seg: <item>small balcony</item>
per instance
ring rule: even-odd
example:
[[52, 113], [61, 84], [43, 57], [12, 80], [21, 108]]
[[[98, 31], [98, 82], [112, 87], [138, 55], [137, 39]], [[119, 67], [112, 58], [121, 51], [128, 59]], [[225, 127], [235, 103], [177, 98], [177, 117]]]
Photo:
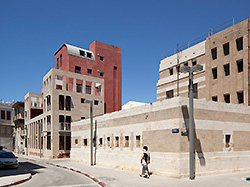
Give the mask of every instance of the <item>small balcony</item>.
[[14, 122], [20, 119], [20, 120], [24, 120], [24, 112], [20, 113], [19, 113], [14, 116]]
[[59, 131], [70, 132], [71, 130], [71, 123], [67, 122], [60, 122], [59, 125]]
[[43, 125], [43, 132], [50, 132], [51, 130], [51, 123], [49, 121], [48, 123]]
[[21, 136], [27, 136], [27, 132], [25, 128], [24, 130], [21, 131]]

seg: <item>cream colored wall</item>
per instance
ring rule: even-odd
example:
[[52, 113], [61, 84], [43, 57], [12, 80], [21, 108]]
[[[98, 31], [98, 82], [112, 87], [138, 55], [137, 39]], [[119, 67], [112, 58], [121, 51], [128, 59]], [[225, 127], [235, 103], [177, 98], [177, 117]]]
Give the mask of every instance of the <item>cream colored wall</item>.
[[[136, 171], [140, 172], [140, 156], [142, 152], [142, 145], [148, 145], [152, 158], [150, 168], [154, 174], [175, 177], [183, 177], [188, 176], [189, 168], [189, 144], [188, 137], [181, 135], [181, 131], [185, 131], [188, 126], [188, 111], [186, 107], [188, 104], [188, 98], [178, 97], [154, 103], [104, 115], [96, 118], [98, 126], [97, 135], [97, 139], [103, 138], [103, 146], [98, 145], [97, 152], [97, 164], [109, 167]], [[198, 175], [204, 175], [216, 173], [223, 173], [250, 169], [244, 162], [239, 163], [238, 159], [242, 159], [246, 162], [250, 162], [250, 158], [245, 158], [245, 156], [250, 150], [249, 146], [246, 146], [246, 140], [239, 135], [241, 131], [249, 133], [250, 111], [248, 106], [235, 105], [202, 100], [195, 100], [194, 105], [195, 129], [196, 171]], [[71, 159], [88, 163], [90, 158], [89, 135], [90, 137], [89, 120], [83, 120], [72, 124], [72, 140]], [[117, 135], [122, 143], [116, 148], [114, 140], [110, 148], [107, 145], [107, 137], [111, 137], [112, 141]], [[226, 133], [231, 135], [230, 147], [225, 148], [225, 137]], [[141, 135], [141, 146], [136, 148], [136, 136]], [[124, 147], [124, 142], [125, 136], [129, 136], [129, 147]], [[83, 141], [86, 137], [88, 141], [88, 146], [83, 146]], [[171, 133], [174, 128], [179, 129], [180, 133]], [[223, 168], [224, 163], [230, 163], [230, 167]], [[79, 144], [75, 146], [75, 139], [78, 139]], [[239, 152], [237, 147], [242, 147]]]

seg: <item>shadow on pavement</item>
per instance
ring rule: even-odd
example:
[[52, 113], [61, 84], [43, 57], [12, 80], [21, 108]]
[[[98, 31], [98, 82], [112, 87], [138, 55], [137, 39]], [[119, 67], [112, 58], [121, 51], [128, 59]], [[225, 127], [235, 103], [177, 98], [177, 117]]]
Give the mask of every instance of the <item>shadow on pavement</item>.
[[0, 171], [0, 177], [10, 176], [23, 174], [27, 174], [31, 173], [32, 175], [36, 175], [34, 174], [39, 173], [37, 170], [45, 168], [46, 167], [42, 166], [26, 161], [19, 161], [19, 168], [17, 169], [5, 168], [1, 168]]

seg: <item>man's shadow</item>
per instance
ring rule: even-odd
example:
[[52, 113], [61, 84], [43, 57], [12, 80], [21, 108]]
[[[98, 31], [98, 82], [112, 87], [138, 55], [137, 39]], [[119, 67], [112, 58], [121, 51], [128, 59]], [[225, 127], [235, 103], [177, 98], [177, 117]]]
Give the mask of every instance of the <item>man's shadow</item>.
[[[204, 155], [202, 151], [202, 147], [201, 144], [200, 139], [197, 138], [196, 130], [195, 125], [195, 120], [194, 122], [194, 147], [196, 152], [197, 152], [200, 163], [201, 166], [205, 166], [206, 165], [206, 161]], [[186, 125], [186, 129], [189, 135], [189, 114], [188, 109], [186, 105], [182, 105], [181, 110], [182, 108], [182, 113], [184, 121]], [[189, 142], [189, 136], [187, 136]]]

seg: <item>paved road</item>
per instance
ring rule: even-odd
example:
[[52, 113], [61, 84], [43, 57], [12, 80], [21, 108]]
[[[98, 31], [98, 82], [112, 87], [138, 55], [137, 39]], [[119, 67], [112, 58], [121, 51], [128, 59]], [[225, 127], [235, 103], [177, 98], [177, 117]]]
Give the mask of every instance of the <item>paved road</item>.
[[39, 187], [46, 187], [44, 186], [53, 187], [59, 186], [62, 187], [66, 186], [68, 187], [72, 186], [81, 187], [87, 186], [100, 187], [99, 185], [82, 174], [81, 174], [53, 166], [46, 164], [29, 161], [19, 158], [19, 162], [20, 164], [18, 169], [16, 170], [0, 170], [0, 177], [3, 176], [10, 176], [20, 174], [24, 174], [31, 173], [32, 175], [32, 179], [22, 184], [21, 184], [17, 186], [28, 187], [34, 186]]

